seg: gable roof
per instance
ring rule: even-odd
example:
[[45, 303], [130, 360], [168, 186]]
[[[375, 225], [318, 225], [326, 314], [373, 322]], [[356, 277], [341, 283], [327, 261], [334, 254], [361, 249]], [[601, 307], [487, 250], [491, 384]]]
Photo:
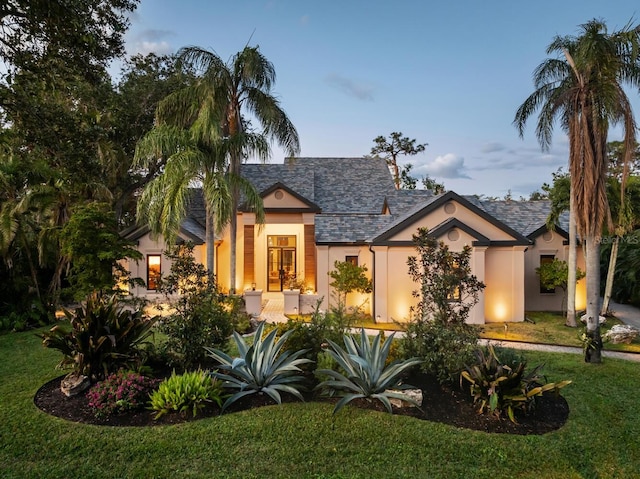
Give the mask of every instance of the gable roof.
[[[260, 193], [261, 198], [263, 199], [278, 190], [282, 190], [287, 192], [293, 197], [306, 205], [306, 208], [288, 208], [284, 209], [280, 208], [265, 208], [265, 212], [277, 211], [280, 212], [297, 212], [304, 211], [320, 213], [321, 211], [320, 207], [311, 201], [297, 193], [286, 185], [280, 182], [278, 182]], [[246, 207], [244, 204], [239, 208], [246, 211]]]
[[394, 191], [394, 185], [387, 166], [383, 159], [375, 158], [304, 158], [287, 159], [285, 164], [243, 164], [240, 173], [255, 186], [258, 191], [264, 191], [279, 183], [285, 186], [292, 192], [318, 206], [324, 214], [379, 214], [383, 209], [384, 199], [387, 194]]
[[464, 197], [457, 194], [454, 192], [451, 191], [431, 198], [425, 202], [415, 206], [389, 226], [383, 233], [372, 239], [372, 243], [377, 244], [387, 244], [392, 237], [443, 205], [450, 201], [455, 201], [507, 234], [513, 238], [513, 243], [525, 245], [530, 244], [530, 240], [517, 231], [486, 212], [486, 211]]

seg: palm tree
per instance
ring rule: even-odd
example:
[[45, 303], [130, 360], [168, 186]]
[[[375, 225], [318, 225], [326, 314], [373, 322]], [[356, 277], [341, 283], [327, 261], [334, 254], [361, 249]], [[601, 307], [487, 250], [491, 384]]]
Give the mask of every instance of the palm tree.
[[618, 32], [608, 34], [605, 23], [594, 19], [581, 26], [581, 36], [556, 37], [547, 49], [547, 54], [558, 53], [558, 58], [545, 59], [534, 72], [535, 90], [517, 110], [514, 122], [522, 137], [527, 119], [540, 108], [536, 133], [543, 150], [549, 148], [556, 117], [569, 138], [569, 168], [571, 180], [571, 195], [574, 201], [577, 232], [584, 239], [586, 247], [587, 287], [587, 340], [590, 346], [585, 349], [585, 361], [601, 362], [601, 343], [599, 327], [600, 269], [600, 240], [605, 222], [610, 225], [611, 221], [606, 192], [607, 164], [606, 146], [609, 126], [621, 123], [624, 131], [625, 162], [630, 162], [635, 142], [635, 123], [630, 103], [623, 89], [623, 84], [640, 85], [640, 70], [637, 64], [637, 53], [640, 46], [640, 28], [628, 25]]
[[[212, 115], [219, 120], [219, 135], [229, 143], [225, 152], [228, 156], [228, 170], [231, 178], [240, 178], [240, 167], [245, 158], [257, 152], [247, 147], [245, 140], [249, 134], [246, 120], [243, 114], [248, 114], [258, 122], [262, 128], [261, 135], [270, 140], [274, 140], [285, 149], [288, 155], [293, 157], [300, 153], [298, 133], [271, 90], [276, 78], [274, 66], [259, 51], [258, 47], [247, 47], [232, 57], [228, 63], [224, 63], [216, 53], [197, 47], [185, 47], [178, 52], [179, 61], [203, 73], [207, 88], [210, 87]], [[230, 185], [231, 205], [231, 213], [229, 217], [230, 237], [230, 292], [235, 292], [236, 276], [236, 262], [237, 212], [240, 195], [239, 182], [234, 182]], [[266, 161], [269, 154], [261, 149], [258, 156]]]

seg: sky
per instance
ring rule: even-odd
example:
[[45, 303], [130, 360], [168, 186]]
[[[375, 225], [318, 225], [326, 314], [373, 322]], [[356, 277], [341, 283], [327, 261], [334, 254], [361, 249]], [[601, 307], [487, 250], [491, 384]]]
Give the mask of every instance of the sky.
[[[525, 197], [553, 178], [551, 174], [568, 163], [567, 136], [556, 126], [550, 151], [542, 151], [534, 134], [537, 114], [531, 117], [522, 139], [512, 123], [518, 106], [534, 91], [532, 77], [535, 67], [547, 58], [546, 49], [556, 35], [578, 35], [580, 25], [594, 18], [606, 21], [610, 32], [624, 27], [630, 21], [640, 24], [640, 3], [629, 0], [540, 0], [523, 2], [510, 0], [459, 1], [407, 0], [385, 1], [368, 0], [143, 0], [131, 18], [131, 27], [126, 36], [127, 54], [172, 53], [184, 46], [194, 45], [215, 51], [225, 62], [247, 45], [258, 46], [262, 54], [274, 64], [277, 76], [273, 91], [299, 133], [302, 157], [357, 157], [369, 154], [375, 137], [397, 131], [428, 146], [422, 154], [400, 158], [400, 164], [413, 163], [413, 176], [429, 175], [457, 193], [504, 197], [509, 191], [515, 199]], [[286, 153], [274, 144], [271, 163], [282, 163]], [[637, 91], [629, 92], [635, 111], [640, 111]], [[621, 139], [619, 130], [611, 131], [609, 140]]]

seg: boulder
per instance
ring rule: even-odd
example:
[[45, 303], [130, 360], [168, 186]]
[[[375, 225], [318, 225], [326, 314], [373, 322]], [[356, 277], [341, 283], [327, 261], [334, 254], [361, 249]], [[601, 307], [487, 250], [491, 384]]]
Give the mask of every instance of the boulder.
[[63, 393], [68, 397], [75, 396], [88, 389], [91, 383], [89, 377], [87, 376], [75, 373], [71, 373], [62, 379], [60, 388]]
[[615, 344], [625, 343], [630, 344], [640, 333], [640, 331], [629, 325], [615, 324], [609, 331], [603, 335], [603, 340], [609, 341]]
[[[404, 390], [387, 390], [386, 392], [400, 393], [414, 400], [420, 406], [422, 405], [423, 397], [422, 390], [418, 389], [408, 389]], [[415, 405], [409, 402], [394, 398], [390, 398], [391, 404], [395, 407], [415, 407]]]

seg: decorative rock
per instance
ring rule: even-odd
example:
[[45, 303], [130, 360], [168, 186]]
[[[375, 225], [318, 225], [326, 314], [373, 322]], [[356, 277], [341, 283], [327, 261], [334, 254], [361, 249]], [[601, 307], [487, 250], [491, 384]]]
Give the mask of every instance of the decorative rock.
[[611, 342], [615, 344], [625, 343], [628, 344], [632, 342], [640, 333], [638, 330], [631, 326], [627, 325], [615, 324], [608, 332], [603, 335], [603, 339]]
[[71, 373], [62, 379], [60, 388], [63, 393], [68, 397], [76, 396], [90, 387], [90, 380], [88, 376], [81, 375], [76, 373]]
[[[394, 392], [403, 394], [408, 397], [414, 400], [420, 406], [422, 405], [423, 397], [422, 390], [418, 389], [408, 389], [404, 390], [388, 390], [385, 392]], [[409, 402], [394, 398], [389, 398], [392, 405], [399, 408], [402, 407], [415, 407], [415, 405]]]
[[[599, 316], [599, 324], [603, 324], [606, 322], [606, 318], [603, 316]], [[585, 313], [580, 319], [582, 323], [586, 323], [587, 317], [587, 316]]]

